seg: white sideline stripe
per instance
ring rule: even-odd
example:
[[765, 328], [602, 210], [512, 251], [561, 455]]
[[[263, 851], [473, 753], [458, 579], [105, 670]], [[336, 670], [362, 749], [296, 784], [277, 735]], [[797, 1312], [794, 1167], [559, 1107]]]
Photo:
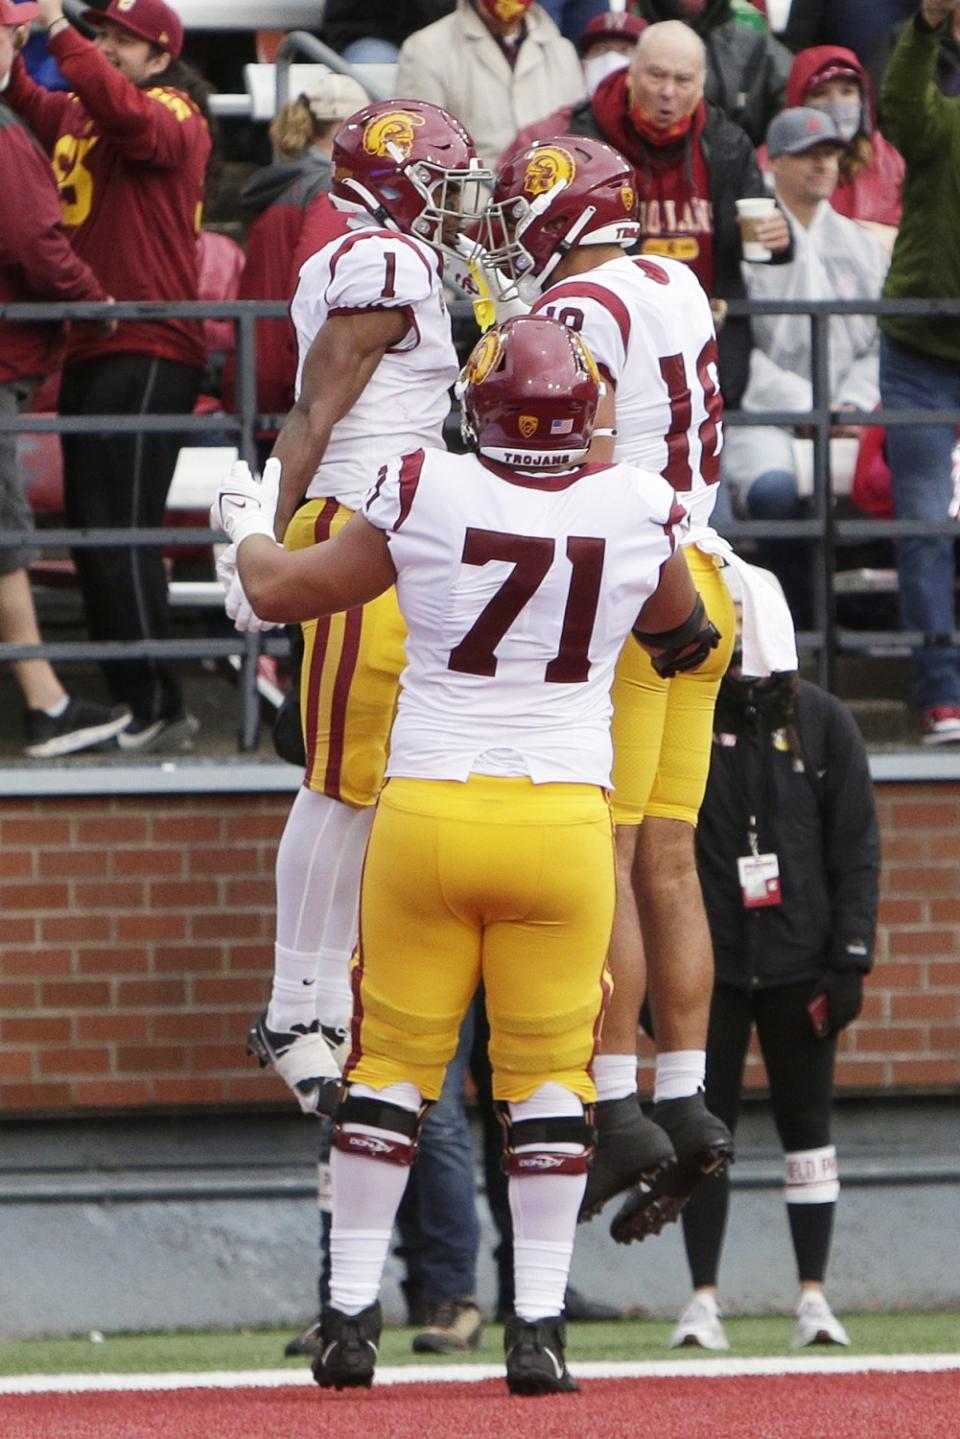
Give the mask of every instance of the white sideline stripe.
[[[639, 1362], [609, 1361], [570, 1364], [575, 1377], [587, 1379], [680, 1378], [763, 1376], [834, 1373], [855, 1374], [873, 1371], [894, 1372], [940, 1372], [960, 1369], [960, 1354], [919, 1354], [910, 1355], [798, 1356]], [[186, 1373], [26, 1375], [0, 1378], [0, 1395], [95, 1392], [160, 1391], [200, 1388], [218, 1389], [310, 1386], [314, 1382], [309, 1371], [285, 1370], [217, 1371]], [[376, 1382], [379, 1386], [426, 1382], [471, 1382], [503, 1378], [502, 1364], [435, 1366], [385, 1366], [377, 1371]]]

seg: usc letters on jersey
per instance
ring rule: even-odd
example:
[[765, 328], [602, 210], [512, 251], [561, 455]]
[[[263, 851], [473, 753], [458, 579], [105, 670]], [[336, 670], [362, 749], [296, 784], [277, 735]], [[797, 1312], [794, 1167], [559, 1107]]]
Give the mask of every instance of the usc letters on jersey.
[[558, 319], [581, 333], [597, 362], [616, 384], [616, 460], [637, 464], [661, 474], [682, 497], [693, 527], [707, 525], [715, 502], [720, 475], [719, 456], [722, 445], [722, 402], [718, 385], [716, 336], [708, 299], [694, 273], [685, 265], [669, 259], [623, 256], [551, 287], [534, 306], [534, 311]]
[[610, 786], [610, 688], [617, 657], [642, 605], [657, 586], [660, 569], [675, 549], [674, 527], [685, 515], [672, 490], [655, 475], [624, 465], [585, 465], [569, 471], [532, 478], [477, 456], [421, 450], [385, 465], [361, 509], [368, 521], [387, 532], [398, 575], [397, 595], [409, 631], [398, 713], [392, 733], [387, 775], [465, 781], [482, 755], [491, 749], [512, 751], [534, 783], [565, 782]]
[[308, 488], [307, 499], [332, 496], [351, 509], [358, 507], [383, 461], [385, 433], [394, 452], [443, 447], [442, 426], [449, 408], [448, 390], [457, 377], [458, 365], [443, 295], [440, 257], [430, 246], [411, 238], [361, 222], [346, 235], [335, 238], [310, 258], [302, 268], [290, 313], [297, 333], [299, 355], [296, 391], [299, 395], [306, 354], [327, 318], [379, 309], [402, 309], [411, 325], [400, 345], [386, 352], [353, 408], [334, 426], [324, 456]]

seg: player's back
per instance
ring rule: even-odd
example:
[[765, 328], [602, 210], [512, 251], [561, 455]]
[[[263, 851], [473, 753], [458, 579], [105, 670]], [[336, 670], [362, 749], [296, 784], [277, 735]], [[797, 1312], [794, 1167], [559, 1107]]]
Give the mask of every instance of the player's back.
[[608, 785], [611, 759], [609, 692], [617, 654], [675, 545], [672, 525], [683, 515], [670, 488], [653, 475], [622, 465], [589, 465], [550, 475], [527, 475], [479, 457], [423, 451], [386, 466], [362, 512], [387, 533], [398, 576], [398, 597], [409, 629], [407, 659], [387, 774], [465, 780], [478, 757], [492, 749], [514, 752], [535, 782], [557, 780]]
[[359, 225], [326, 244], [303, 265], [291, 309], [299, 351], [296, 391], [299, 395], [305, 356], [327, 318], [394, 309], [405, 313], [410, 327], [400, 343], [386, 352], [352, 409], [334, 426], [321, 463], [307, 491], [307, 497], [332, 496], [354, 509], [361, 501], [386, 454], [443, 446], [442, 427], [449, 408], [449, 389], [459, 371], [443, 294], [440, 257], [431, 247], [411, 237], [381, 229], [371, 223]]
[[722, 402], [718, 387], [716, 335], [708, 299], [690, 267], [668, 259], [623, 256], [552, 286], [538, 302], [534, 310], [560, 320], [581, 334], [598, 363], [616, 383], [616, 459], [641, 465], [662, 475], [681, 496], [694, 524], [706, 524], [715, 502], [722, 434]]

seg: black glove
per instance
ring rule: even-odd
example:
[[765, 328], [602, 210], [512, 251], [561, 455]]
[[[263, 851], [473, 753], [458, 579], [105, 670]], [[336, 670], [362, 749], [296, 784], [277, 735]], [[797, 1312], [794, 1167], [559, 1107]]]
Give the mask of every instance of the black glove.
[[827, 1000], [829, 1026], [827, 1034], [836, 1034], [858, 1017], [863, 1005], [863, 973], [857, 970], [847, 969], [826, 969], [815, 993], [825, 995]]

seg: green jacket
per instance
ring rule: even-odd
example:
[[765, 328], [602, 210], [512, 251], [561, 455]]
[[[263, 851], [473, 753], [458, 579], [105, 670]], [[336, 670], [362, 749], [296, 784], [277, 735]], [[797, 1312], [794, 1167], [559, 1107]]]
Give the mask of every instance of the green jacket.
[[[943, 97], [934, 81], [941, 30], [931, 30], [915, 17], [906, 27], [892, 55], [882, 86], [883, 131], [906, 159], [902, 219], [883, 293], [886, 298], [960, 298], [960, 97]], [[960, 362], [960, 316], [938, 318], [884, 317], [879, 326], [890, 337], [921, 352], [951, 362]]]

